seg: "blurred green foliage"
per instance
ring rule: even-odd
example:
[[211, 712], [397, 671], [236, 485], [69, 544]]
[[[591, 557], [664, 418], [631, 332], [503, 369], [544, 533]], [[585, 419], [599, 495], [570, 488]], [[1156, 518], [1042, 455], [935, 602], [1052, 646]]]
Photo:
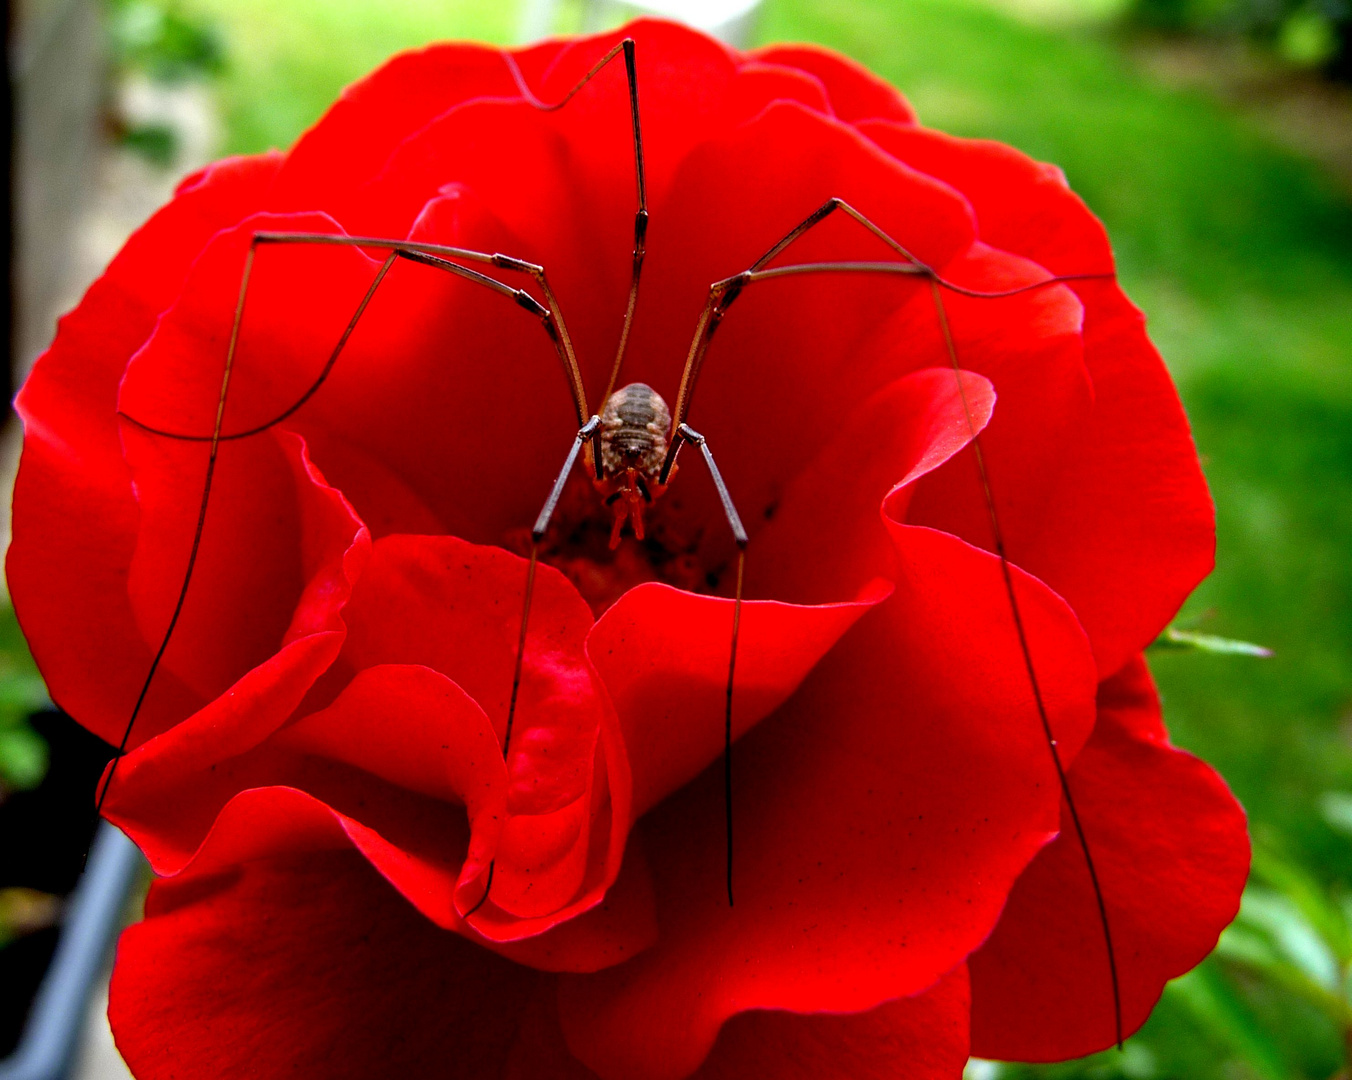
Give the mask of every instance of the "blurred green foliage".
[[323, 113], [347, 83], [372, 69], [397, 50], [440, 39], [457, 38], [509, 42], [517, 22], [516, 4], [510, 2], [489, 4], [473, 0], [400, 0], [396, 3], [351, 0], [181, 0], [180, 9], [187, 16], [221, 26], [228, 38], [227, 72], [219, 85], [228, 128], [225, 153], [246, 153], [288, 144]]
[[[1258, 842], [1254, 876], [1240, 917], [1212, 958], [1169, 986], [1150, 1023], [1119, 1052], [1053, 1067], [977, 1067], [1003, 1076], [1260, 1078], [1329, 1077], [1346, 1064], [1352, 897], [1352, 208], [1346, 190], [1311, 164], [1273, 146], [1252, 124], [1199, 93], [1165, 90], [1134, 70], [1109, 39], [1087, 29], [1056, 32], [972, 0], [767, 0], [762, 38], [814, 40], [849, 53], [906, 91], [927, 123], [962, 135], [998, 138], [1060, 165], [1112, 234], [1125, 287], [1145, 310], [1189, 412], [1218, 508], [1218, 569], [1189, 602], [1179, 623], [1186, 631], [1259, 642], [1276, 650], [1272, 660], [1157, 649], [1151, 657], [1175, 740], [1215, 763], [1247, 807]], [[289, 145], [345, 85], [394, 51], [445, 36], [510, 41], [515, 6], [411, 0], [396, 5], [378, 0], [182, 0], [181, 12], [219, 25], [229, 48], [219, 90], [227, 113], [229, 153]], [[1283, 47], [1314, 62], [1334, 16], [1307, 17], [1325, 9], [1270, 0]], [[1220, 0], [1141, 0], [1198, 7], [1177, 25], [1199, 25], [1224, 9]]]
[[215, 22], [184, 10], [175, 0], [107, 0], [107, 20], [114, 64], [122, 70], [140, 70], [159, 80], [173, 81], [196, 76], [218, 74], [224, 66], [224, 46], [222, 36]]
[[[111, 63], [118, 76], [140, 75], [160, 83], [175, 83], [219, 75], [224, 69], [224, 42], [217, 24], [211, 18], [185, 11], [176, 0], [105, 0], [106, 25]], [[113, 115], [111, 124], [122, 144], [162, 169], [171, 167], [179, 151], [178, 133], [172, 125], [161, 121], [128, 123], [122, 115]]]
[[6, 602], [0, 609], [0, 800], [6, 791], [30, 789], [40, 783], [46, 773], [48, 762], [47, 746], [42, 738], [28, 723], [29, 714], [50, 705], [47, 694], [10, 607]]
[[1352, 3], [1347, 0], [1133, 0], [1130, 11], [1133, 22], [1150, 29], [1218, 35], [1244, 35], [1269, 45], [1284, 61], [1301, 68], [1324, 68], [1343, 79], [1352, 78]]
[[[767, 37], [814, 39], [848, 52], [907, 91], [925, 122], [963, 135], [998, 138], [1064, 167], [1072, 185], [1104, 220], [1114, 243], [1124, 287], [1146, 311], [1190, 415], [1218, 511], [1217, 569], [1185, 607], [1181, 625], [1274, 648], [1270, 661], [1154, 650], [1151, 659], [1175, 740], [1217, 765], [1250, 813], [1255, 834], [1331, 898], [1352, 886], [1352, 840], [1324, 815], [1329, 793], [1352, 793], [1352, 203], [1333, 178], [1268, 142], [1252, 125], [1200, 93], [1168, 91], [1136, 72], [1109, 41], [1086, 31], [1054, 33], [969, 0], [840, 0], [828, 6], [808, 0], [770, 0]], [[1331, 1076], [1345, 1061], [1344, 1033], [1327, 1012], [1263, 969], [1221, 956], [1171, 985], [1145, 1029], [1118, 1052], [1046, 1069], [1004, 1069], [1007, 1075], [1235, 1078]], [[1280, 893], [1291, 883], [1260, 880]]]

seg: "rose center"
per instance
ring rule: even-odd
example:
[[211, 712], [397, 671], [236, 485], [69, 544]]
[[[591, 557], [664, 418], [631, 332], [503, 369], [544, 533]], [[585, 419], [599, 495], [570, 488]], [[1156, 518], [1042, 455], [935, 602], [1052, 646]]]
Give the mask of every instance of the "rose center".
[[[604, 504], [589, 477], [580, 471], [568, 482], [539, 550], [539, 559], [564, 573], [598, 616], [633, 587], [652, 580], [696, 593], [715, 593], [726, 567], [705, 565], [699, 549], [705, 526], [682, 513], [680, 506], [662, 498], [645, 509], [645, 539], [637, 540], [627, 528], [617, 549], [608, 546], [615, 514]], [[530, 531], [528, 527], [510, 529], [504, 538], [504, 547], [525, 557], [530, 553]]]

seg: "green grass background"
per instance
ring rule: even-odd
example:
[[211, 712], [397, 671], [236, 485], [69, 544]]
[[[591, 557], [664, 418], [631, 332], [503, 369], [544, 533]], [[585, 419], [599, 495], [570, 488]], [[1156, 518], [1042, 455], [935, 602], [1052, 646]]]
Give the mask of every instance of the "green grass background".
[[[857, 58], [907, 92], [926, 123], [960, 134], [999, 138], [1064, 168], [1072, 184], [1108, 225], [1128, 292], [1144, 307], [1186, 403], [1218, 507], [1219, 567], [1184, 610], [1210, 632], [1262, 642], [1277, 650], [1270, 661], [1163, 653], [1153, 659], [1174, 738], [1218, 766], [1245, 805], [1258, 838], [1308, 873], [1330, 903], [1337, 904], [1352, 881], [1352, 840], [1320, 811], [1330, 792], [1352, 794], [1352, 201], [1334, 179], [1268, 141], [1247, 121], [1200, 94], [1166, 90], [1139, 73], [1104, 31], [1041, 27], [975, 0], [767, 0], [760, 38], [816, 40]], [[398, 49], [449, 36], [511, 42], [518, 22], [514, 5], [445, 0], [184, 0], [183, 10], [213, 19], [225, 35], [229, 63], [220, 83], [230, 153], [287, 145], [347, 83]], [[1127, 1050], [1048, 1071], [1089, 1076], [1330, 1076], [1342, 1062], [1342, 1036], [1328, 1016], [1268, 981], [1212, 961], [1167, 992], [1164, 1004]]]

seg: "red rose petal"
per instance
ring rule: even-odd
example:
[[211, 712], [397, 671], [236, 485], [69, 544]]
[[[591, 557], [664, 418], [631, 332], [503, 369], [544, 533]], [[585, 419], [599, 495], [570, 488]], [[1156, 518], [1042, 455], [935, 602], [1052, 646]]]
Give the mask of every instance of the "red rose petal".
[[[771, 594], [824, 605], [815, 609], [778, 603], [745, 602], [739, 647], [733, 727], [736, 739], [784, 702], [815, 664], [866, 609], [886, 596], [875, 579], [892, 571], [893, 546], [878, 510], [888, 491], [906, 487], [971, 441], [968, 413], [978, 429], [984, 425], [994, 404], [988, 382], [965, 373], [966, 406], [951, 370], [929, 369], [900, 379], [862, 405], [813, 464], [796, 478], [779, 510], [748, 553], [749, 581]], [[731, 609], [729, 601], [694, 596], [657, 585], [634, 589], [603, 615], [589, 641], [589, 652], [615, 701], [636, 779], [635, 816], [690, 780], [722, 752]], [[904, 492], [896, 491], [897, 508], [904, 506]], [[840, 597], [856, 598], [854, 606], [840, 604]]]
[[123, 933], [108, 1008], [119, 1049], [140, 1080], [299, 1075], [316, 1080], [445, 1074], [497, 1080], [514, 1041], [522, 1007], [540, 977], [431, 924], [353, 857], [333, 855], [280, 862], [252, 862], [230, 877], [155, 884], [147, 904], [147, 920]]
[[[430, 669], [411, 665], [383, 665], [361, 669], [334, 704], [295, 723], [277, 736], [275, 747], [346, 763], [377, 776], [398, 788], [465, 806], [471, 831], [468, 853], [459, 877], [462, 884], [476, 883], [494, 853], [506, 812], [507, 775], [495, 732], [483, 711], [453, 682]], [[463, 908], [471, 908], [483, 890], [475, 888], [473, 896], [460, 898]]]
[[[233, 860], [270, 853], [353, 842], [429, 917], [446, 926], [512, 941], [543, 933], [599, 903], [618, 871], [629, 819], [627, 769], [612, 717], [596, 720], [599, 707], [579, 646], [591, 615], [563, 578], [541, 567], [514, 739], [514, 813], [502, 817], [506, 778], [496, 734], [477, 705], [446, 677], [411, 662], [448, 670], [480, 693], [503, 726], [520, 614], [520, 580], [496, 642], [478, 621], [475, 589], [502, 598], [501, 574], [524, 577], [522, 559], [448, 538], [401, 537], [383, 540], [347, 611], [352, 639], [334, 676], [355, 666], [359, 672], [332, 705], [268, 739], [331, 659], [336, 644], [292, 679], [294, 690], [282, 694], [275, 675], [297, 667], [286, 651], [233, 694], [127, 760], [109, 803], [110, 816], [132, 830], [162, 872], [231, 865]], [[599, 912], [560, 932], [504, 949], [528, 963], [587, 971], [640, 951], [653, 937], [651, 891], [640, 867]], [[496, 866], [491, 901], [476, 918], [477, 931], [465, 930], [460, 913], [478, 906], [491, 860]], [[426, 771], [453, 745], [459, 772], [441, 770], [441, 789]], [[474, 829], [467, 842], [459, 810], [427, 801], [466, 803]], [[477, 737], [451, 730], [456, 724], [484, 725]], [[271, 806], [261, 835], [249, 836], [263, 810]], [[573, 731], [558, 721], [573, 711]], [[556, 724], [542, 727], [535, 718], [548, 715]], [[368, 734], [356, 740], [354, 723]]]
[[[380, 236], [406, 237], [490, 253], [497, 252], [543, 265], [559, 301], [592, 395], [599, 395], [613, 355], [629, 286], [634, 206], [632, 164], [618, 173], [590, 175], [589, 157], [560, 132], [561, 114], [543, 113], [521, 101], [486, 99], [453, 109], [404, 142], [387, 162], [372, 191], [358, 195], [352, 208], [339, 207], [336, 214], [345, 223], [359, 216], [365, 232]], [[428, 268], [405, 267], [386, 304], [415, 305], [399, 295], [411, 289], [403, 279], [416, 278], [428, 282], [414, 294], [422, 298], [414, 318], [385, 318], [390, 325], [406, 324], [393, 340], [410, 337], [421, 344], [416, 354], [426, 365], [463, 372], [469, 403], [479, 409], [478, 429], [484, 410], [526, 394], [568, 401], [555, 353], [538, 322], [510, 301]], [[494, 278], [538, 292], [530, 276], [481, 265]], [[505, 359], [514, 356], [531, 363], [513, 382], [500, 369]], [[479, 340], [486, 320], [510, 334], [507, 341]], [[529, 398], [520, 404], [516, 427], [528, 427], [536, 413]], [[454, 199], [458, 213], [428, 215], [429, 204]], [[503, 170], [500, 158], [503, 142], [513, 145], [513, 169]], [[632, 157], [632, 143], [620, 125], [612, 137]], [[446, 312], [424, 299], [430, 295], [454, 306]], [[458, 343], [450, 365], [445, 351], [448, 339]], [[472, 387], [487, 382], [494, 391], [476, 396]], [[603, 133], [589, 128], [585, 137], [599, 143]], [[621, 125], [627, 113], [615, 103]], [[420, 384], [436, 384], [421, 372]], [[542, 187], [541, 176], [555, 179]]]
[[[361, 203], [353, 204], [351, 193], [372, 181], [399, 144], [452, 107], [485, 97], [516, 98], [520, 95], [501, 50], [472, 43], [445, 43], [399, 54], [369, 76], [348, 87], [316, 125], [303, 135], [289, 152], [267, 206], [280, 211], [333, 211], [340, 205], [350, 214]], [[345, 219], [350, 230], [370, 235], [360, 215]]]
[[651, 889], [642, 863], [621, 875], [603, 904], [591, 897], [552, 918], [529, 920], [481, 917], [494, 906], [486, 905], [468, 927], [459, 913], [474, 885], [465, 885], [461, 870], [470, 841], [462, 809], [403, 792], [365, 773], [317, 760], [300, 759], [291, 766], [299, 781], [353, 812], [345, 813], [296, 787], [262, 786], [244, 790], [227, 803], [194, 856], [176, 872], [187, 878], [228, 872], [262, 859], [305, 857], [318, 852], [354, 849], [429, 920], [524, 964], [546, 970], [594, 971], [637, 954], [650, 945], [655, 935]]
[[[453, 537], [395, 536], [376, 542], [369, 567], [358, 584], [345, 614], [350, 630], [343, 657], [357, 670], [382, 663], [411, 663], [425, 665], [451, 679], [487, 712], [500, 744], [505, 734], [522, 613], [527, 561], [501, 549], [473, 545]], [[566, 578], [549, 566], [538, 566], [511, 745], [512, 807], [515, 813], [543, 813], [574, 802], [586, 787], [603, 703], [585, 657], [584, 643], [592, 625], [591, 611]]]
[[[584, 641], [593, 621], [587, 605], [562, 575], [546, 565], [537, 568], [530, 625], [510, 749], [508, 809], [489, 903], [477, 924], [487, 929], [496, 908], [513, 916], [499, 933], [516, 939], [524, 933], [516, 919], [548, 919], [534, 933], [596, 903], [617, 872], [630, 812], [628, 771], [607, 702], [584, 652]], [[375, 545], [372, 561], [348, 608], [349, 635], [343, 656], [355, 669], [382, 663], [419, 663], [441, 672], [470, 694], [492, 720], [500, 741], [505, 735], [526, 575], [525, 561], [500, 549], [474, 546], [452, 537], [388, 537]]]
[[338, 653], [342, 632], [330, 632], [294, 642], [240, 680], [231, 690], [190, 717], [136, 748], [119, 762], [105, 802], [104, 814], [133, 838], [159, 874], [176, 872], [191, 858], [211, 828], [224, 804], [242, 787], [238, 757], [254, 749], [280, 727]]
[[1113, 261], [1105, 229], [1072, 190], [1058, 167], [1037, 161], [1009, 146], [989, 140], [964, 139], [923, 127], [870, 120], [860, 124], [861, 132], [902, 161], [959, 189], [969, 200], [977, 216], [981, 239], [992, 246], [1030, 258], [1056, 274], [1112, 273]]
[[[777, 103], [748, 124], [699, 146], [683, 163], [667, 203], [654, 210], [643, 296], [662, 299], [641, 301], [625, 379], [641, 379], [672, 398], [710, 283], [746, 269], [797, 223], [836, 195], [862, 208], [926, 258], [945, 262], [966, 248], [971, 226], [966, 205], [951, 189], [900, 167], [847, 127], [793, 102]], [[895, 366], [880, 351], [861, 348], [878, 321], [922, 287], [913, 281], [835, 273], [770, 281], [747, 288], [729, 311], [709, 349], [689, 421], [707, 437], [742, 514], [753, 530], [787, 485], [863, 398], [919, 365]], [[775, 261], [780, 264], [837, 259], [893, 259], [896, 254], [840, 213], [811, 231]], [[724, 562], [731, 548], [712, 489], [681, 479], [668, 496], [692, 520], [709, 522], [699, 558], [708, 566]]]
[[[692, 779], [723, 752], [726, 694], [734, 604], [731, 600], [693, 594], [651, 582], [630, 590], [602, 616], [587, 641], [587, 651], [605, 683], [618, 714], [634, 780], [633, 817], [637, 817]], [[733, 739], [739, 738], [780, 706], [859, 618], [891, 592], [885, 581], [876, 580], [865, 584], [852, 601], [809, 607], [770, 601], [746, 601], [742, 607], [733, 708]]]
[[[431, 762], [446, 756], [440, 749], [456, 727], [473, 726], [476, 713], [485, 729], [478, 738], [495, 742], [480, 711], [443, 677], [421, 668], [387, 666], [364, 672], [330, 708], [273, 737], [264, 727], [288, 701], [284, 694], [240, 693], [237, 713], [217, 706], [173, 730], [128, 759], [108, 800], [109, 817], [130, 831], [161, 874], [218, 871], [248, 859], [354, 845], [429, 917], [447, 927], [462, 929], [455, 902], [458, 877], [468, 889], [497, 845], [506, 775], [497, 754], [480, 754], [473, 766], [462, 760], [449, 780], [475, 797], [453, 790], [451, 800], [419, 791], [394, 766], [415, 751]], [[360, 763], [329, 752], [312, 734], [316, 725], [348, 726], [358, 722], [371, 727]], [[352, 716], [374, 693], [382, 705]], [[467, 802], [476, 828], [472, 837], [464, 821]]]
[[776, 1080], [911, 1080], [959, 1080], [968, 1057], [969, 990], [966, 968], [961, 966], [922, 994], [889, 1002], [863, 1013], [802, 1015], [777, 1011], [749, 1011], [738, 1014], [725, 1024], [709, 1057], [691, 1080], [731, 1080], [754, 1076], [774, 1076]]
[[[692, 147], [705, 139], [724, 108], [729, 83], [737, 77], [738, 57], [714, 39], [671, 22], [640, 18], [618, 31], [565, 43], [541, 74], [527, 70], [527, 82], [544, 103], [558, 102], [606, 52], [627, 35], [635, 39], [649, 205], [661, 205], [675, 172]], [[629, 129], [628, 98], [622, 59], [618, 61], [555, 115], [559, 130], [578, 151], [574, 164], [583, 179], [599, 178], [605, 186], [614, 186], [620, 177], [630, 182], [622, 208], [628, 211], [632, 197], [633, 147]]]
[[745, 61], [738, 66], [736, 77], [728, 87], [724, 109], [725, 123], [729, 126], [754, 119], [775, 102], [789, 100], [798, 102], [816, 112], [831, 116], [831, 108], [824, 85], [811, 73], [797, 68], [753, 61]]
[[625, 962], [653, 944], [657, 940], [656, 908], [651, 875], [640, 844], [631, 838], [618, 876], [597, 905], [531, 936], [514, 940], [484, 941], [496, 952], [516, 961], [545, 971], [587, 973]]
[[[736, 1015], [724, 1026], [711, 1053], [690, 1080], [772, 1076], [777, 1080], [883, 1080], [903, 1076], [910, 1080], [957, 1080], [967, 1060], [969, 997], [966, 969], [961, 966], [922, 994], [885, 1003], [865, 1013], [803, 1015], [779, 1011], [750, 1011]], [[527, 1006], [517, 1043], [512, 1048], [504, 1080], [598, 1080], [597, 1075], [572, 1056], [560, 1029], [553, 995], [536, 994]]]
[[960, 382], [951, 368], [928, 368], [902, 377], [871, 396], [850, 415], [814, 460], [790, 482], [770, 521], [760, 529], [748, 555], [748, 592], [808, 603], [823, 602], [854, 594], [870, 576], [890, 576], [894, 549], [878, 510], [886, 496], [891, 515], [902, 518], [914, 483], [960, 451], [987, 424], [995, 404], [994, 390], [985, 378], [963, 371]]
[[[537, 320], [511, 302], [446, 273], [402, 261], [391, 269], [322, 385], [288, 424], [308, 436], [321, 467], [355, 483], [354, 505], [378, 522], [450, 531], [483, 541], [500, 541], [506, 526], [534, 516], [577, 425], [549, 340]], [[328, 360], [378, 272], [380, 262], [351, 247], [264, 244], [256, 250], [224, 421], [226, 433], [252, 429], [292, 409], [324, 374]], [[167, 312], [128, 370], [120, 406], [136, 420], [162, 429], [206, 435], [212, 432], [228, 341], [250, 237], [256, 231], [340, 233], [332, 217], [313, 214], [253, 215], [213, 240], [201, 257], [179, 301]], [[493, 247], [491, 229], [502, 230], [480, 203], [461, 191], [455, 215], [444, 213], [401, 222], [396, 235]], [[484, 418], [510, 402], [515, 420], [499, 439], [484, 438]], [[447, 341], [455, 342], [454, 362], [448, 362]], [[427, 210], [420, 195], [410, 213]]]
[[[186, 599], [161, 666], [197, 693], [200, 702], [210, 702], [255, 667], [266, 662], [285, 643], [313, 632], [338, 628], [337, 614], [362, 563], [348, 565], [349, 549], [360, 546], [364, 560], [368, 537], [340, 493], [328, 486], [306, 458], [301, 441], [295, 435], [266, 433], [223, 449], [217, 461], [207, 514]], [[163, 635], [177, 607], [199, 517], [208, 448], [129, 430], [124, 438], [141, 509], [141, 524], [125, 585], [144, 640], [155, 642]], [[155, 728], [140, 727], [140, 738], [150, 737]], [[157, 682], [150, 694], [161, 693]]]
[[[223, 433], [246, 431], [271, 420], [295, 403], [319, 375], [343, 330], [376, 275], [379, 264], [355, 248], [266, 244], [256, 251], [233, 361], [231, 382], [222, 427]], [[324, 214], [251, 215], [211, 239], [187, 275], [181, 294], [161, 315], [153, 332], [128, 364], [117, 407], [134, 420], [156, 428], [206, 437], [213, 431], [231, 333], [252, 236], [258, 231], [340, 233], [335, 221]]]
[[[180, 196], [138, 231], [74, 312], [62, 319], [56, 342], [38, 362], [15, 403], [25, 425], [25, 446], [15, 493], [14, 537], [7, 560], [8, 583], [26, 635], [53, 698], [85, 725], [113, 744], [119, 741], [159, 642], [145, 641], [136, 626], [126, 596], [126, 570], [135, 541], [137, 513], [115, 419], [118, 384], [127, 359], [149, 333], [160, 310], [176, 296], [187, 269], [205, 241], [258, 199], [272, 181], [280, 160], [276, 155], [221, 162], [180, 187]], [[192, 710], [194, 698], [166, 672], [157, 700], [148, 704], [132, 744]]]
[[[1202, 762], [1161, 739], [1159, 705], [1143, 661], [1139, 657], [1101, 688], [1099, 719], [1093, 735], [1068, 775], [1107, 905], [1122, 997], [1124, 1035], [1141, 1026], [1168, 980], [1190, 969], [1211, 951], [1221, 930], [1234, 918], [1248, 870], [1249, 853], [1244, 814], [1218, 775]], [[1061, 1060], [1103, 1049], [1115, 1040], [1112, 990], [1100, 922], [1082, 854], [1069, 821], [1064, 819], [1061, 836], [1041, 853], [1015, 886], [994, 935], [971, 959], [973, 993], [972, 1052], [985, 1057], [1039, 1061]]]
[[839, 54], [812, 45], [774, 45], [749, 54], [762, 62], [809, 71], [822, 82], [830, 96], [831, 107], [838, 118], [856, 124], [874, 117], [905, 124], [914, 124], [915, 116], [910, 106], [897, 90], [861, 65]]
[[1086, 301], [1086, 358], [1095, 387], [1094, 431], [1080, 453], [1074, 454], [1049, 501], [1044, 536], [1036, 556], [1023, 560], [1034, 572], [1043, 573], [1075, 608], [1094, 641], [1101, 674], [1111, 672], [1152, 641], [1214, 564], [1215, 536], [1214, 509], [1175, 387], [1145, 332], [1144, 317], [1112, 285], [1084, 285], [1076, 290]]
[[[682, 163], [668, 200], [654, 209], [644, 281], [645, 296], [662, 297], [644, 305], [634, 328], [632, 375], [660, 388], [676, 381], [710, 283], [743, 271], [831, 196], [845, 198], [925, 260], [942, 264], [964, 251], [974, 234], [969, 208], [951, 188], [897, 163], [849, 127], [794, 102], [780, 102], [731, 132], [718, 133], [694, 149]], [[696, 415], [707, 428], [715, 405], [744, 412], [743, 423], [757, 420], [761, 411], [746, 408], [786, 390], [826, 404], [858, 397], [847, 361], [862, 330], [902, 303], [912, 285], [837, 274], [766, 283], [747, 290], [719, 328], [702, 382], [713, 382], [718, 369], [731, 367], [737, 376], [714, 384], [746, 388], [731, 398], [709, 386], [702, 387]], [[896, 254], [840, 213], [807, 234], [775, 262], [781, 264], [832, 259], [896, 259]], [[787, 414], [795, 421], [802, 409]]]
[[[1112, 281], [1084, 281], [1070, 284], [1084, 304], [1085, 362], [1096, 392], [1091, 424], [1060, 473], [1041, 495], [1043, 527], [1026, 538], [1018, 560], [1065, 596], [1087, 627], [1104, 678], [1154, 637], [1213, 564], [1214, 516], [1185, 416], [1159, 354], [1146, 336], [1143, 317]], [[1114, 262], [1101, 224], [1067, 186], [1060, 171], [1000, 144], [960, 139], [917, 128], [875, 123], [863, 126], [866, 134], [901, 160], [953, 184], [971, 200], [983, 241], [1033, 259], [1055, 274], [1111, 273]]]
[[[871, 614], [819, 666], [785, 707], [738, 743], [734, 756], [736, 906], [729, 908], [723, 886], [724, 827], [721, 776], [716, 767], [648, 814], [640, 826], [657, 884], [660, 941], [636, 960], [585, 979], [565, 978], [560, 998], [564, 1028], [574, 1053], [606, 1079], [683, 1077], [705, 1057], [725, 1019], [748, 1008], [855, 1012], [925, 988], [979, 944], [996, 924], [1007, 888], [1056, 829], [1059, 793], [995, 558], [930, 530], [894, 526], [901, 572], [895, 595]], [[1087, 642], [1067, 607], [1048, 589], [1015, 570], [1014, 577], [1044, 696], [1059, 740], [1071, 756], [1093, 724], [1094, 666]]]
[[[1045, 527], [1048, 498], [1058, 476], [1069, 466], [1091, 420], [1095, 397], [1084, 363], [1081, 303], [1068, 288], [1049, 288], [1000, 299], [976, 299], [940, 293], [958, 364], [991, 380], [1000, 403], [981, 439], [987, 475], [1010, 558], [1026, 568]], [[971, 449], [920, 481], [906, 518], [909, 522], [942, 529], [989, 550], [994, 548], [988, 502]], [[932, 293], [918, 295], [877, 332], [871, 346], [879, 351], [917, 355], [936, 363], [952, 363]], [[945, 266], [944, 273], [968, 285], [995, 291], [1045, 279], [1045, 271], [1019, 258], [975, 244], [969, 253]]]

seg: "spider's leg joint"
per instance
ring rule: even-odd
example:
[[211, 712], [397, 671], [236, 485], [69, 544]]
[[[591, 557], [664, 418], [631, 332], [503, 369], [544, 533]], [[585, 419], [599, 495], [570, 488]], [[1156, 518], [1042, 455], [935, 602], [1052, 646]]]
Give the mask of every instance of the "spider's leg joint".
[[691, 428], [688, 424], [682, 423], [677, 430], [677, 434], [679, 438], [695, 446], [702, 446], [706, 441], [704, 436], [700, 433]]
[[833, 196], [827, 200], [822, 206], [807, 219], [801, 227], [804, 231], [824, 219], [845, 204], [841, 198]]
[[[579, 430], [565, 462], [556, 479], [549, 495], [532, 529], [532, 539], [534, 544], [538, 544], [547, 532], [549, 524], [565, 485], [582, 448], [588, 439], [593, 440], [593, 454], [599, 462], [599, 430], [601, 423], [600, 417], [594, 414]], [[533, 580], [533, 560], [530, 580]]]
[[549, 310], [538, 302], [535, 298], [523, 289], [519, 289], [514, 292], [514, 297], [517, 304], [529, 312], [545, 320], [552, 329], [552, 321]]
[[491, 260], [494, 265], [500, 268], [536, 275], [543, 269], [535, 264], [506, 255], [496, 253], [491, 256]]
[[721, 294], [718, 298], [718, 309], [720, 313], [726, 311], [739, 296], [747, 284], [751, 282], [752, 276], [750, 271], [745, 271], [735, 276], [718, 283], [713, 287]]
[[591, 443], [591, 454], [594, 478], [598, 481], [603, 480], [601, 433], [600, 434], [601, 422], [599, 415], [594, 414], [578, 433], [578, 440], [580, 444], [590, 438]]

